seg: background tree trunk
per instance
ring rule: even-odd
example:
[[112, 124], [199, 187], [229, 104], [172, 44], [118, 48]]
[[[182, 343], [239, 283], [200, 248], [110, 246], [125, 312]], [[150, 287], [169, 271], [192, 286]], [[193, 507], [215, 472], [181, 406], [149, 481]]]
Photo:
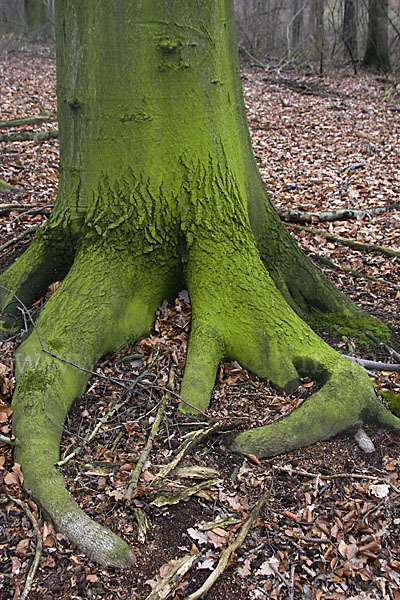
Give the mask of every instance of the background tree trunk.
[[324, 10], [325, 0], [313, 0], [314, 13], [315, 23], [315, 42], [319, 65], [319, 74], [322, 76], [324, 72], [325, 50], [325, 41]]
[[303, 18], [304, 0], [293, 0], [292, 33], [292, 51], [295, 55], [299, 48], [301, 40], [303, 23]]
[[357, 27], [357, 0], [345, 0], [344, 6], [343, 23], [343, 40], [345, 47], [345, 49], [349, 56], [355, 72], [357, 74], [358, 54]]
[[26, 34], [31, 41], [38, 41], [36, 40], [46, 41], [50, 39], [54, 39], [54, 4], [52, 0], [24, 0], [25, 16], [25, 30]]
[[368, 27], [367, 44], [363, 61], [364, 66], [376, 71], [382, 71], [386, 73], [391, 70], [388, 43], [388, 11], [389, 9], [388, 0], [369, 0], [368, 11]]

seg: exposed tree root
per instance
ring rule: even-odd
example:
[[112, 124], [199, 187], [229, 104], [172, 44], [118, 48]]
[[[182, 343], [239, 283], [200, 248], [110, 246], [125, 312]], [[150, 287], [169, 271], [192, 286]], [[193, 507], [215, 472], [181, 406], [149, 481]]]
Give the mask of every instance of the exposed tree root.
[[384, 408], [377, 398], [367, 375], [359, 370], [355, 371], [342, 365], [332, 373], [326, 384], [317, 392], [307, 399], [303, 404], [287, 417], [275, 423], [241, 433], [229, 442], [230, 448], [235, 451], [254, 454], [259, 457], [265, 457], [287, 452], [296, 448], [309, 445], [320, 440], [328, 439], [352, 427], [357, 427], [364, 423], [381, 424], [400, 432], [400, 420]]
[[[39, 339], [35, 330], [20, 347], [17, 354], [17, 385], [13, 402], [14, 415], [13, 426], [20, 443], [16, 448], [15, 460], [21, 464], [25, 483], [57, 528], [91, 558], [103, 564], [118, 567], [127, 567], [133, 563], [134, 556], [129, 546], [113, 533], [91, 520], [79, 507], [66, 490], [63, 479], [54, 466], [59, 457], [59, 447], [65, 417], [74, 400], [82, 394], [88, 379], [88, 373], [43, 352], [41, 346], [90, 370], [101, 355], [119, 347], [132, 338], [136, 339], [149, 330], [157, 307], [164, 297], [169, 296], [171, 281], [175, 281], [162, 257], [134, 258], [97, 247], [82, 249], [63, 283], [47, 303], [38, 326]], [[92, 312], [92, 301], [98, 310], [94, 319]], [[124, 265], [125, 279], [119, 276]], [[170, 260], [173, 270], [176, 265]]]

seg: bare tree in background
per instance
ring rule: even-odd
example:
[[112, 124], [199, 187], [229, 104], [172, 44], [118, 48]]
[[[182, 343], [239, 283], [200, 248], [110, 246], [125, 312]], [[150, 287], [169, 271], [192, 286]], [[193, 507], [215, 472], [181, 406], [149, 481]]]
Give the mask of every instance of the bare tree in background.
[[54, 39], [54, 0], [0, 0], [0, 35], [12, 34], [25, 37], [30, 41], [48, 41]]
[[[355, 72], [362, 56], [366, 55], [366, 65], [386, 71], [389, 64], [400, 65], [400, 0], [235, 0], [237, 28], [240, 46], [260, 62], [273, 68], [295, 63], [313, 67], [320, 72], [331, 66], [339, 66], [344, 64], [344, 58], [349, 57]], [[379, 60], [371, 59], [376, 53]]]
[[24, 0], [25, 20], [25, 32], [28, 38], [33, 41], [41, 40], [46, 41], [50, 39], [54, 39], [54, 0]]
[[325, 42], [324, 19], [324, 8], [325, 0], [313, 0], [313, 8], [315, 20], [315, 45], [317, 53], [319, 66], [319, 74], [323, 75], [324, 70], [325, 52]]
[[358, 50], [357, 27], [357, 0], [344, 0], [343, 29], [343, 41], [345, 46], [345, 50], [349, 56], [354, 69], [354, 72], [357, 73], [358, 59]]
[[389, 0], [369, 0], [368, 11], [368, 25], [367, 44], [363, 62], [365, 66], [373, 70], [378, 71], [389, 72], [391, 69], [389, 54], [388, 29], [389, 19], [388, 21]]

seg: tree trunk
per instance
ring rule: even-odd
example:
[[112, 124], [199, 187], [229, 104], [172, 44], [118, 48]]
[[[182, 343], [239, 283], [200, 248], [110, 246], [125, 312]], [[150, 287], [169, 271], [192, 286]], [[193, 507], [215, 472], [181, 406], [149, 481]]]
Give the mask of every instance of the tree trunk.
[[292, 32], [291, 30], [292, 38], [292, 53], [295, 54], [297, 53], [300, 45], [303, 23], [304, 0], [293, 0], [292, 17]]
[[317, 54], [319, 62], [319, 73], [322, 77], [324, 71], [325, 49], [325, 38], [324, 15], [324, 10], [325, 0], [313, 0], [313, 7], [315, 22], [315, 42]]
[[18, 350], [17, 386], [14, 398], [14, 432], [19, 441], [15, 458], [22, 466], [25, 482], [59, 529], [91, 557], [106, 565], [129, 566], [134, 561], [130, 548], [116, 536], [89, 519], [68, 494], [54, 465], [58, 458], [60, 438], [66, 413], [85, 387], [89, 373], [100, 356], [149, 332], [158, 305], [187, 285], [192, 303], [192, 324], [181, 396], [198, 408], [206, 411], [220, 359], [231, 358], [282, 388], [294, 386], [299, 375], [308, 374], [321, 382], [322, 388], [286, 420], [238, 436], [230, 442], [235, 450], [266, 456], [308, 444], [371, 418], [398, 429], [398, 420], [382, 410], [365, 371], [327, 346], [292, 309], [304, 315], [311, 307], [357, 315], [361, 312], [331, 285], [321, 272], [305, 257], [281, 223], [265, 193], [251, 149], [240, 83], [231, 1], [181, 0], [151, 3], [127, 0], [116, 3], [104, 0], [88, 4], [75, 0], [57, 1], [57, 83], [60, 149], [59, 191], [53, 214], [27, 251], [0, 278], [5, 330], [15, 321], [21, 301], [27, 305], [56, 279], [66, 278], [44, 307], [39, 324]]
[[28, 37], [31, 41], [38, 41], [36, 40], [46, 41], [53, 38], [52, 26], [50, 10], [49, 11], [50, 5], [48, 0], [24, 0], [25, 16], [25, 30]]
[[363, 61], [363, 64], [370, 69], [376, 71], [390, 72], [391, 68], [389, 55], [388, 40], [388, 11], [389, 9], [388, 0], [369, 0], [368, 11], [368, 25], [367, 44]]
[[355, 72], [357, 73], [358, 54], [357, 31], [357, 21], [356, 0], [345, 0], [344, 6], [343, 23], [343, 40], [347, 54], [348, 53]]

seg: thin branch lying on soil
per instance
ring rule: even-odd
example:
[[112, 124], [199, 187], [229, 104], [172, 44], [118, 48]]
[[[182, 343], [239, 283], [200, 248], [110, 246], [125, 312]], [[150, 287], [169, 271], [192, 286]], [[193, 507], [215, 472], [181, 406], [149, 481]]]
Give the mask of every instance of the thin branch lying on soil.
[[[101, 417], [93, 430], [85, 442], [89, 443], [96, 437], [100, 429], [112, 416], [116, 412], [126, 404], [131, 397], [134, 386], [132, 388], [127, 396], [119, 403], [112, 406], [108, 412], [102, 417]], [[57, 466], [62, 466], [68, 463], [71, 459], [75, 457], [77, 453], [77, 450], [74, 450], [66, 456], [61, 460], [56, 463]]]
[[3, 444], [14, 446], [18, 445], [18, 443], [19, 443], [17, 439], [12, 439], [0, 433], [0, 443]]
[[340, 220], [349, 220], [356, 219], [363, 215], [374, 216], [382, 214], [382, 213], [400, 209], [400, 204], [389, 204], [384, 207], [380, 207], [369, 209], [343, 209], [331, 212], [306, 212], [288, 209], [276, 209], [280, 217], [284, 221], [298, 223], [328, 222]]
[[198, 558], [200, 553], [192, 555], [186, 555], [179, 559], [176, 563], [168, 572], [165, 576], [155, 587], [152, 591], [146, 598], [146, 600], [159, 600], [163, 598], [168, 598], [178, 586], [184, 576], [191, 568]]
[[[0, 204], [0, 216], [3, 216], [13, 211], [25, 210], [26, 209], [32, 208], [32, 206], [27, 204], [14, 204], [10, 203], [12, 204]], [[18, 191], [26, 191], [24, 190], [20, 190], [18, 187]], [[0, 189], [1, 192], [1, 187]], [[0, 185], [1, 186], [1, 182]]]
[[371, 142], [376, 143], [381, 143], [384, 141], [383, 140], [375, 136], [373, 136], [364, 132], [360, 130], [357, 130], [355, 133], [357, 137], [364, 139], [366, 139]]
[[359, 278], [363, 278], [387, 286], [394, 287], [393, 283], [387, 280], [368, 275], [348, 267], [339, 264], [303, 246], [302, 247], [303, 251], [313, 259], [314, 261], [327, 266], [333, 269], [345, 272], [350, 274], [355, 277]]
[[392, 357], [398, 361], [400, 362], [400, 353], [396, 352], [392, 347], [385, 343], [380, 340], [374, 336], [368, 333], [364, 334], [375, 343], [378, 347], [379, 348], [381, 347], [386, 350], [390, 357]]
[[30, 520], [32, 524], [36, 538], [36, 547], [34, 559], [29, 569], [24, 588], [22, 594], [19, 596], [19, 600], [26, 600], [30, 592], [37, 569], [42, 555], [43, 545], [42, 537], [38, 523], [35, 517], [25, 502], [10, 495], [7, 495], [10, 500], [22, 508]]
[[228, 425], [221, 425], [219, 423], [211, 427], [198, 430], [189, 433], [184, 441], [177, 450], [177, 454], [173, 460], [159, 471], [159, 472], [150, 483], [151, 487], [153, 487], [160, 483], [170, 472], [174, 470], [181, 461], [187, 454], [191, 450], [214, 433], [223, 431], [226, 432], [232, 427]]
[[28, 215], [38, 214], [42, 212], [47, 211], [47, 214], [50, 214], [50, 211], [46, 209], [51, 209], [53, 205], [47, 205], [37, 208], [33, 208], [19, 214], [13, 219], [11, 221], [4, 223], [3, 230], [14, 223], [22, 217]]
[[51, 139], [58, 138], [58, 130], [51, 130], [53, 131], [37, 132], [23, 132], [16, 134], [0, 134], [0, 142], [29, 141], [27, 140], [43, 141]]
[[347, 355], [342, 355], [345, 357], [354, 362], [358, 363], [366, 369], [375, 371], [394, 372], [400, 372], [400, 364], [392, 364], [374, 361], [359, 358]]
[[41, 225], [35, 225], [23, 231], [22, 233], [15, 237], [9, 240], [1, 246], [0, 247], [0, 252], [4, 250], [13, 245], [28, 235], [33, 233], [39, 229]]
[[[171, 398], [167, 392], [162, 399], [159, 405], [155, 419], [152, 425], [150, 433], [146, 444], [140, 455], [134, 470], [132, 471], [130, 483], [125, 494], [124, 499], [127, 504], [130, 504], [134, 492], [136, 488], [144, 465], [150, 453], [162, 419], [167, 401]], [[169, 376], [169, 385], [173, 390], [174, 384], [174, 366], [171, 365]]]
[[358, 479], [362, 480], [383, 481], [399, 494], [400, 490], [389, 481], [385, 476], [381, 475], [374, 476], [358, 473], [336, 473], [329, 475], [324, 475], [320, 473], [314, 473], [301, 469], [295, 468], [290, 465], [281, 466], [273, 465], [273, 469], [286, 474], [291, 475], [293, 474], [311, 478], [329, 481], [337, 479]]
[[196, 600], [208, 592], [220, 576], [224, 571], [232, 554], [242, 545], [251, 527], [256, 520], [270, 493], [268, 489], [261, 497], [256, 504], [243, 524], [236, 539], [225, 549], [220, 558], [216, 567], [200, 588], [185, 598], [185, 600]]
[[346, 246], [351, 247], [357, 250], [364, 250], [370, 252], [382, 253], [390, 257], [400, 257], [400, 252], [397, 251], [390, 248], [383, 247], [378, 245], [361, 242], [347, 238], [343, 238], [339, 236], [336, 236], [326, 231], [322, 230], [294, 224], [290, 224], [287, 226], [299, 231], [305, 231], [323, 237], [329, 241], [337, 242]]
[[51, 122], [57, 121], [57, 115], [54, 113], [50, 113], [46, 114], [30, 117], [25, 117], [13, 119], [5, 121], [0, 121], [0, 129], [23, 126], [26, 125], [30, 125], [38, 123]]
[[[25, 190], [12, 185], [1, 179], [0, 180], [0, 193], [6, 194], [13, 193], [17, 193], [21, 194], [25, 193]], [[4, 213], [0, 213], [1, 214], [3, 214]]]

